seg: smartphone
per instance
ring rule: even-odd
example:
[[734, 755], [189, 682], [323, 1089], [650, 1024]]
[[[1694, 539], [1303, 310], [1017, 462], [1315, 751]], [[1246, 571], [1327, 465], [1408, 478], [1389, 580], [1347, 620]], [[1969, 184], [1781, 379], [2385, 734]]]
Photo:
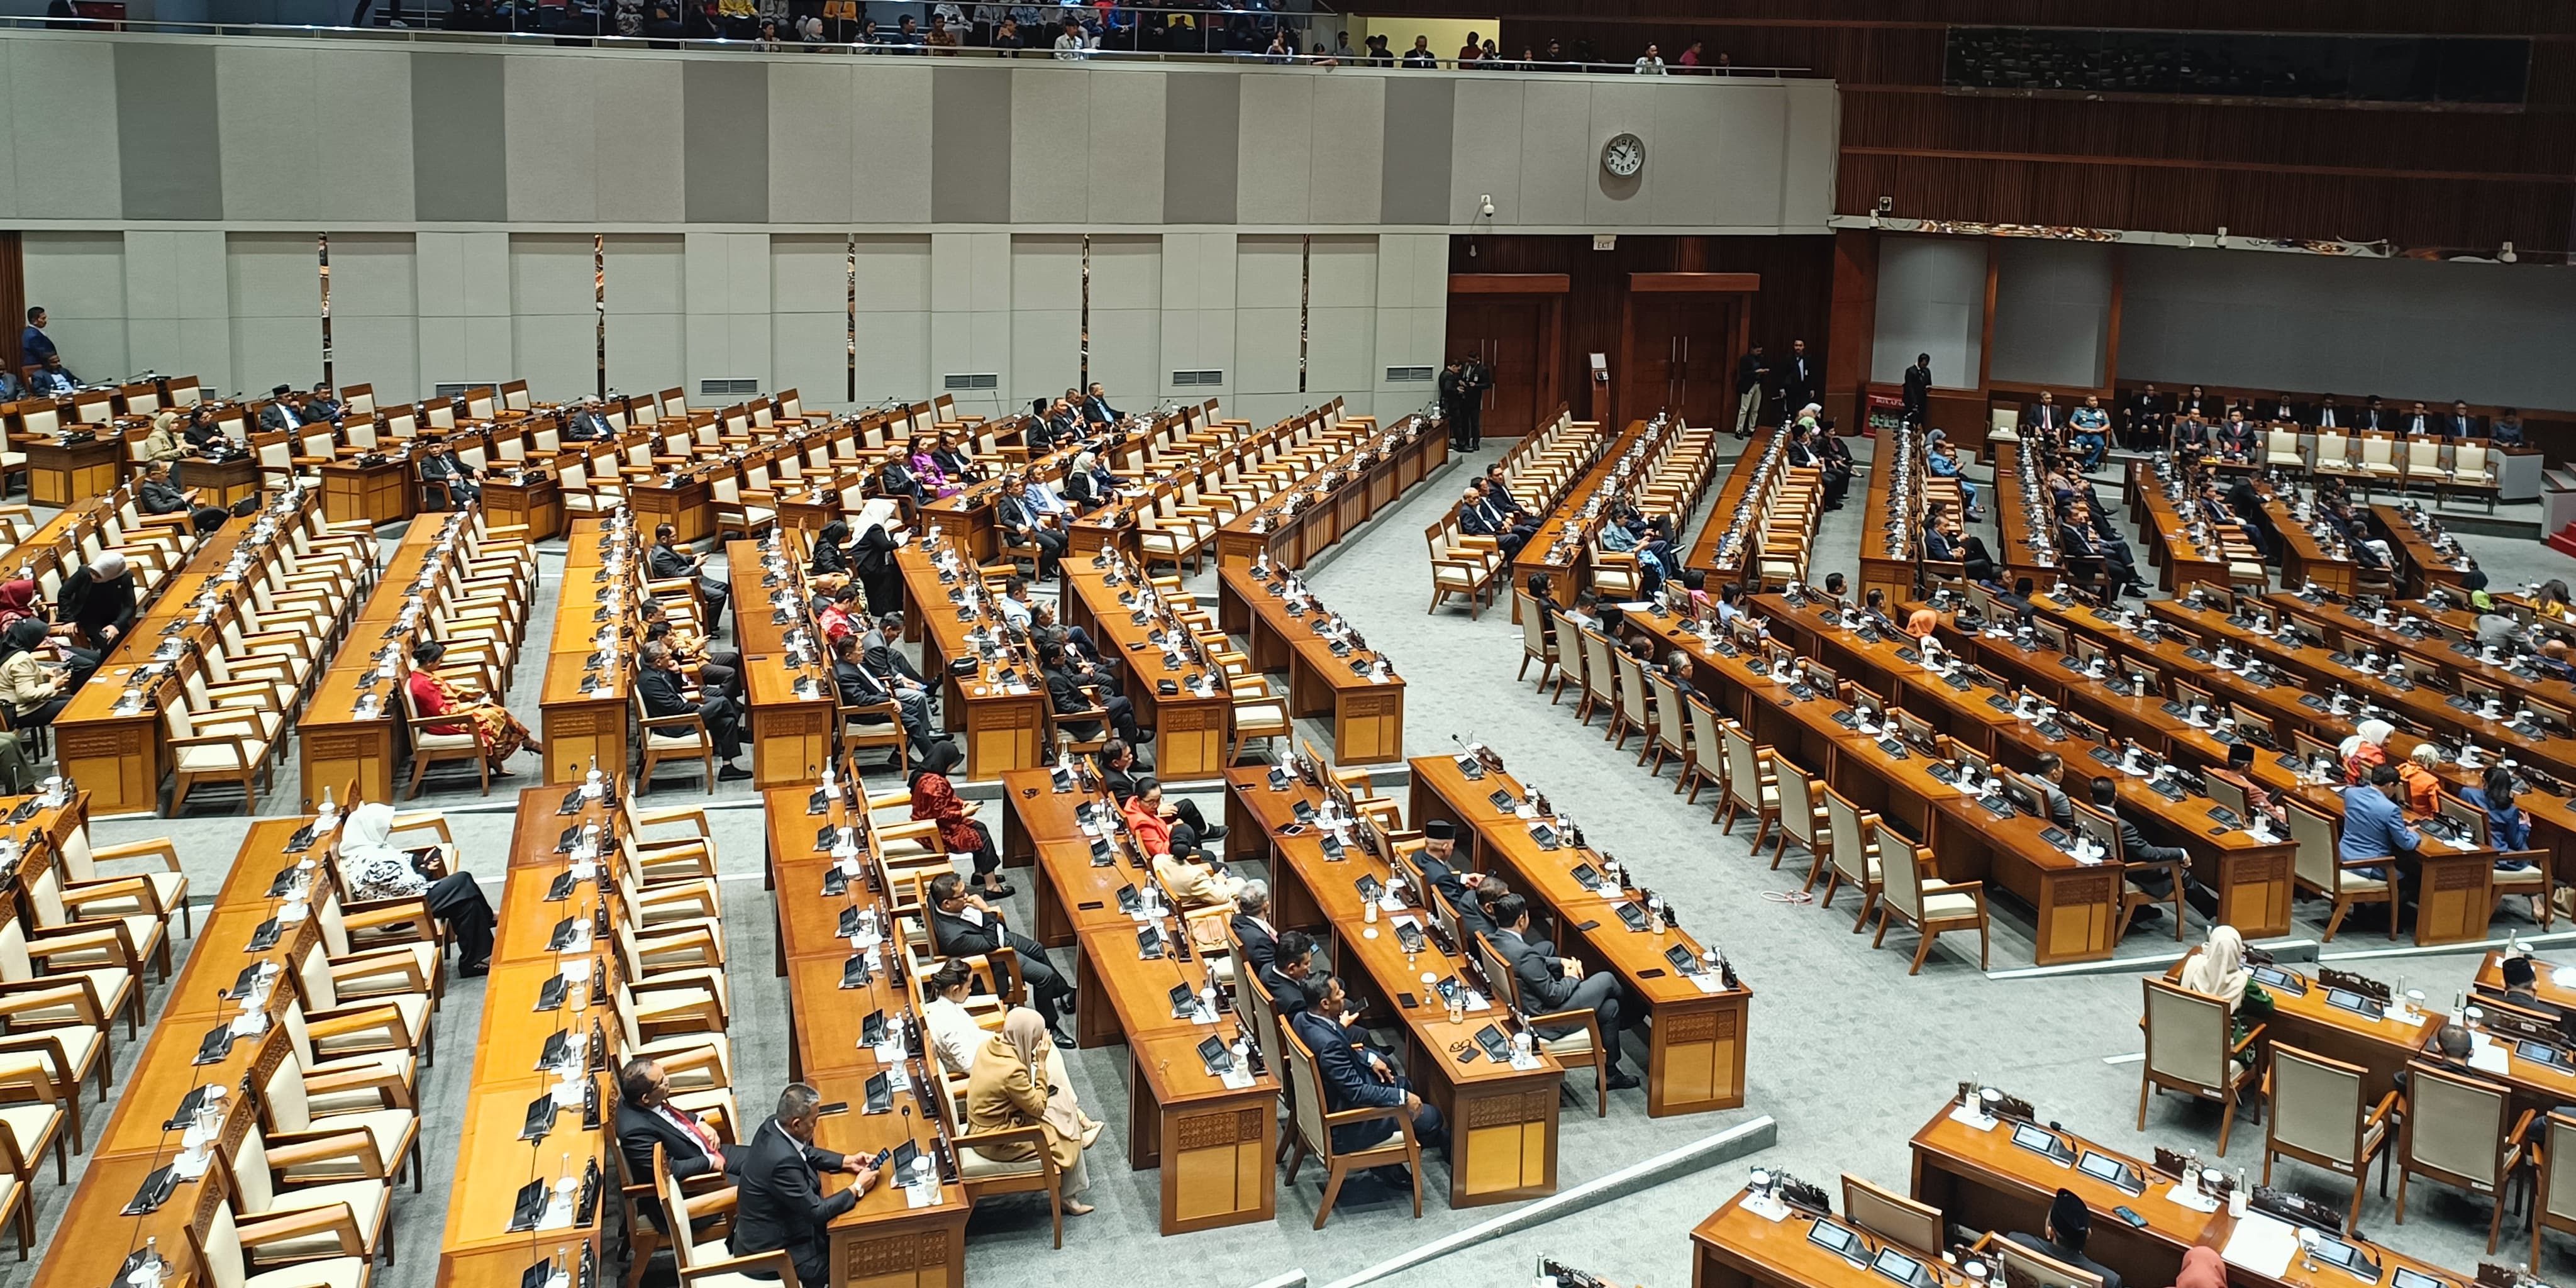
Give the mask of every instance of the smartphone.
[[2114, 1213], [2133, 1227], [2144, 1228], [2147, 1224], [2147, 1219], [2133, 1209], [2125, 1205], [2121, 1205], [2114, 1208]]
[[847, 1101], [835, 1101], [818, 1106], [816, 1112], [818, 1116], [831, 1116], [848, 1112], [849, 1105]]

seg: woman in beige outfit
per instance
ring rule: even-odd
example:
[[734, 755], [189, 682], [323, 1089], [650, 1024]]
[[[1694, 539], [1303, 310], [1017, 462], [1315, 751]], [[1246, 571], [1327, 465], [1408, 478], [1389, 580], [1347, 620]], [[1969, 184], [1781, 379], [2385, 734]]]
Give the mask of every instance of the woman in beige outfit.
[[[1049, 1044], [1043, 1020], [1035, 1011], [1017, 1007], [1008, 1014], [1001, 1029], [979, 1050], [968, 1074], [967, 1129], [970, 1135], [1036, 1125], [1043, 1127], [1049, 1151], [1060, 1174], [1059, 1190], [1065, 1214], [1082, 1216], [1094, 1209], [1075, 1198], [1089, 1186], [1084, 1150], [1102, 1128], [1085, 1117], [1068, 1089], [1044, 1086], [1033, 1071], [1047, 1069]], [[1033, 1146], [1012, 1144], [980, 1150], [998, 1161], [1013, 1161], [1033, 1156]]]

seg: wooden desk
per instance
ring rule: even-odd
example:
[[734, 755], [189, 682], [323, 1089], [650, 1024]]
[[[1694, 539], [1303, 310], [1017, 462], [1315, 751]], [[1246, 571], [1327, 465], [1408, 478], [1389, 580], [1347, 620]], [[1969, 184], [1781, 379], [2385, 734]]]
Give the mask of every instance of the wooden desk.
[[2263, 564], [2262, 553], [2240, 537], [2229, 537], [2224, 529], [2212, 529], [2209, 542], [2198, 542], [2192, 539], [2190, 526], [2147, 464], [2133, 461], [2127, 474], [2132, 517], [2144, 523], [2148, 560], [2161, 569], [2161, 585], [2169, 591], [2196, 582], [2230, 585], [2230, 563]]
[[[628, 539], [625, 550], [614, 551], [605, 519], [576, 520], [567, 536], [566, 565], [555, 586], [556, 608], [540, 700], [541, 738], [546, 748], [546, 784], [563, 785], [583, 780], [594, 758], [604, 777], [614, 783], [628, 774], [634, 654], [620, 647], [633, 641], [631, 613], [645, 556], [639, 541]], [[612, 580], [601, 577], [613, 553], [625, 571], [625, 612], [606, 619], [602, 595]], [[618, 631], [618, 641], [603, 649], [598, 636], [603, 628]]]
[[66, 444], [56, 437], [44, 435], [22, 437], [17, 441], [29, 460], [29, 502], [42, 506], [64, 507], [112, 491], [121, 479], [126, 452], [122, 440], [111, 433], [103, 432], [88, 441]]
[[2385, 538], [2400, 557], [2404, 593], [2410, 598], [2422, 598], [2438, 585], [2457, 589], [2463, 585], [2467, 569], [2460, 554], [2444, 552], [2431, 537], [2417, 527], [2404, 506], [2376, 502], [2368, 510], [2369, 526]]
[[1763, 512], [1747, 504], [1779, 433], [1777, 427], [1761, 426], [1743, 444], [1710, 509], [1711, 521], [1705, 523], [1682, 564], [1708, 573], [1710, 580], [1720, 585], [1758, 579], [1758, 558]]
[[947, 728], [963, 734], [968, 779], [989, 782], [1007, 771], [1042, 764], [1050, 752], [1051, 702], [1032, 650], [1019, 646], [1002, 646], [966, 675], [950, 669], [953, 659], [980, 657], [976, 631], [995, 639], [1003, 625], [960, 606], [966, 598], [959, 577], [975, 575], [971, 567], [962, 572], [942, 566], [935, 556], [909, 543], [896, 553], [910, 611], [904, 615], [907, 638], [923, 641], [922, 674], [944, 685], [942, 709]]
[[[780, 921], [780, 972], [788, 980], [791, 1074], [815, 1086], [826, 1100], [864, 1106], [867, 1079], [886, 1068], [859, 1039], [860, 1024], [874, 1010], [893, 1018], [919, 1004], [913, 989], [884, 969], [862, 990], [839, 987], [849, 943], [836, 932], [841, 908], [873, 905], [884, 918], [891, 910], [859, 880], [842, 899], [820, 895], [822, 877], [832, 860], [811, 850], [814, 828], [825, 823], [853, 823], [867, 830], [863, 810], [855, 817], [845, 803], [819, 817], [807, 814], [810, 790], [801, 786], [764, 792], [770, 867]], [[881, 1183], [830, 1225], [834, 1288], [960, 1288], [964, 1274], [963, 1239], [972, 1207], [960, 1185], [943, 1185], [937, 1205], [912, 1210], [899, 1190]], [[909, 1140], [928, 1156], [942, 1147], [939, 1119], [931, 1114], [868, 1114], [856, 1110], [822, 1118], [815, 1143], [834, 1152], [871, 1155]], [[850, 1178], [835, 1173], [824, 1178], [827, 1193], [845, 1188]], [[927, 1076], [921, 1059], [907, 1061], [913, 1079]]]
[[[1341, 862], [1327, 861], [1315, 832], [1279, 836], [1293, 820], [1296, 803], [1319, 806], [1322, 793], [1302, 785], [1274, 792], [1263, 769], [1229, 770], [1226, 820], [1230, 855], [1268, 858], [1274, 895], [1273, 920], [1278, 927], [1329, 931], [1337, 971], [1354, 991], [1354, 1004], [1374, 1017], [1399, 1018], [1406, 1035], [1405, 1068], [1418, 1095], [1440, 1107], [1450, 1126], [1451, 1206], [1460, 1207], [1516, 1200], [1555, 1191], [1562, 1065], [1542, 1052], [1536, 1067], [1522, 1072], [1481, 1057], [1463, 1065], [1452, 1056], [1488, 1023], [1509, 1024], [1491, 1004], [1452, 1024], [1436, 998], [1419, 992], [1422, 973], [1482, 980], [1463, 952], [1450, 952], [1432, 935], [1418, 958], [1407, 958], [1393, 932], [1366, 922], [1355, 883], [1364, 875], [1385, 882], [1389, 865], [1352, 845]], [[1417, 1006], [1402, 1007], [1403, 994], [1415, 994]], [[1389, 916], [1424, 916], [1419, 909]]]
[[[204, 649], [216, 636], [210, 627], [188, 624], [174, 631], [169, 628], [196, 613], [197, 600], [256, 528], [256, 522], [236, 520], [197, 545], [184, 566], [165, 577], [150, 599], [140, 603], [133, 629], [111, 650], [54, 721], [55, 749], [60, 770], [90, 789], [94, 809], [101, 815], [154, 812], [159, 809], [161, 781], [172, 769], [164, 707], [185, 700], [180, 681], [164, 674], [140, 706], [130, 709], [118, 706], [129, 678], [171, 640], [183, 640]], [[309, 490], [300, 508], [280, 521], [302, 522], [316, 501]], [[346, 621], [353, 605], [340, 606], [339, 621]], [[255, 549], [255, 557], [266, 557], [268, 551]]]
[[1657, 442], [1678, 429], [1682, 421], [1677, 417], [1662, 422], [1634, 421], [1625, 427], [1544, 519], [1514, 559], [1510, 569], [1511, 586], [1522, 588], [1533, 574], [1546, 573], [1557, 598], [1571, 604], [1574, 595], [1588, 585], [1593, 539], [1608, 513], [1608, 505], [1593, 507], [1592, 501], [1605, 495], [1621, 462], [1639, 447], [1651, 451]]
[[835, 728], [838, 721], [835, 689], [829, 671], [818, 664], [800, 671], [790, 669], [782, 655], [745, 655], [744, 660], [747, 695], [752, 716], [749, 738], [753, 751], [755, 788], [762, 789], [791, 784], [820, 782], [820, 770], [838, 750]]
[[2358, 581], [2358, 566], [2349, 555], [2332, 548], [2305, 527], [2296, 522], [2289, 507], [2275, 496], [2265, 503], [2274, 529], [2283, 543], [2281, 583], [2287, 587], [2311, 583], [2338, 595], [2351, 596]]
[[[1134, 577], [1113, 578], [1108, 570], [1068, 560], [1063, 568], [1066, 594], [1061, 600], [1063, 621], [1086, 631], [1104, 657], [1119, 659], [1123, 693], [1131, 700], [1139, 726], [1155, 730], [1154, 759], [1156, 777], [1167, 782], [1213, 778], [1225, 768], [1233, 702], [1220, 674], [1165, 652], [1157, 640], [1164, 628], [1151, 621], [1138, 623], [1129, 608], [1140, 601]], [[1157, 692], [1164, 680], [1174, 684], [1175, 693]]]
[[1433, 818], [1458, 822], [1469, 841], [1464, 866], [1508, 869], [1515, 890], [1551, 911], [1560, 928], [1554, 943], [1584, 961], [1588, 970], [1614, 970], [1632, 995], [1643, 999], [1651, 1017], [1650, 1052], [1645, 1079], [1650, 1117], [1736, 1108], [1744, 1103], [1747, 1020], [1753, 991], [1741, 984], [1709, 990], [1677, 972], [1666, 953], [1677, 947], [1699, 958], [1707, 944], [1676, 924], [1659, 934], [1629, 929], [1615, 909], [1643, 897], [1632, 890], [1605, 892], [1585, 885], [1572, 874], [1577, 866], [1598, 866], [1599, 854], [1584, 848], [1541, 849], [1522, 818], [1498, 813], [1487, 797], [1497, 790], [1528, 800], [1526, 788], [1513, 775], [1489, 773], [1471, 782], [1454, 757], [1418, 757], [1410, 761], [1413, 794], [1406, 817], [1416, 829]]
[[2026, 464], [2037, 465], [2036, 459], [2025, 458], [2019, 441], [1989, 438], [1987, 445], [1995, 469], [1991, 507], [1999, 528], [2000, 546], [1994, 555], [2003, 566], [2003, 583], [2009, 587], [2019, 576], [2030, 576], [2035, 585], [2048, 585], [2063, 573], [2056, 551], [2056, 525], [2043, 480], [2025, 477]]
[[559, 484], [554, 473], [532, 463], [517, 470], [490, 472], [482, 483], [480, 504], [488, 520], [496, 526], [524, 526], [530, 541], [543, 541], [562, 534], [566, 518]]
[[631, 482], [625, 491], [640, 531], [650, 534], [662, 523], [674, 524], [680, 544], [687, 545], [714, 535], [714, 507], [711, 486], [706, 480], [689, 475], [675, 480], [664, 478]]
[[406, 456], [390, 456], [369, 465], [354, 458], [335, 459], [318, 466], [325, 518], [334, 524], [363, 522], [376, 526], [406, 521], [418, 511], [418, 484], [414, 481], [413, 462]]
[[[344, 792], [355, 781], [358, 799], [389, 802], [395, 798], [397, 769], [410, 741], [400, 694], [396, 692], [396, 658], [407, 657], [420, 633], [399, 628], [403, 610], [420, 574], [437, 563], [437, 544], [453, 527], [470, 521], [470, 511], [417, 516], [386, 564], [387, 573], [359, 609], [350, 648], [344, 649], [321, 675], [297, 724], [301, 755], [301, 801], [318, 802], [326, 788]], [[373, 703], [371, 715], [360, 716], [360, 701]], [[423, 618], [430, 612], [431, 598], [423, 598]], [[372, 671], [376, 679], [360, 686]]]
[[[2373, 976], [2390, 985], [2393, 997], [2400, 982], [2427, 993], [2425, 1005], [2412, 1022], [2402, 1023], [2391, 1015], [2372, 1017], [2329, 1004], [2326, 989], [2310, 974], [2279, 964], [2266, 969], [2260, 982], [2275, 1002], [2271, 1014], [2260, 1017], [2266, 1043], [2285, 1045], [2362, 1068], [2365, 1100], [2374, 1103], [2394, 1088], [2394, 1076], [2430, 1041], [2442, 1025], [2455, 985], [2426, 977], [2416, 970], [2390, 969]], [[2178, 961], [2163, 974], [2168, 982], [2179, 982], [2182, 963]]]
[[255, 456], [239, 452], [219, 461], [190, 457], [173, 464], [174, 480], [182, 486], [199, 490], [201, 503], [229, 508], [244, 498], [260, 493], [263, 477]]
[[[2135, 1284], [2171, 1283], [2179, 1273], [2183, 1252], [2195, 1245], [2225, 1248], [2237, 1222], [2223, 1209], [2207, 1215], [2165, 1197], [2177, 1179], [2142, 1160], [2070, 1132], [2056, 1133], [2069, 1145], [2128, 1163], [2143, 1177], [2147, 1195], [2136, 1195], [2012, 1143], [2009, 1125], [1983, 1132], [1951, 1118], [1952, 1100], [1912, 1137], [1912, 1197], [1941, 1209], [1948, 1221], [1981, 1231], [2038, 1231], [2058, 1188], [2074, 1191], [2096, 1215], [2085, 1253]], [[2359, 1288], [2389, 1284], [2400, 1267], [2433, 1277], [2446, 1288], [2463, 1288], [2466, 1277], [2361, 1240], [2348, 1240], [2381, 1264], [2380, 1279], [2365, 1281], [2335, 1266], [2309, 1273], [2294, 1255], [2279, 1277], [2231, 1263], [2226, 1270], [2235, 1288]], [[2132, 1227], [2110, 1213], [2124, 1204], [2148, 1219], [2144, 1227]]]
[[[1219, 623], [1225, 630], [1245, 638], [1244, 652], [1254, 668], [1266, 673], [1285, 672], [1289, 681], [1288, 706], [1291, 717], [1332, 716], [1333, 762], [1343, 765], [1390, 763], [1402, 758], [1405, 681], [1398, 675], [1379, 676], [1376, 665], [1385, 655], [1371, 648], [1337, 650], [1315, 630], [1331, 615], [1319, 605], [1291, 613], [1282, 594], [1286, 574], [1274, 564], [1263, 577], [1248, 564], [1222, 568], [1219, 583]], [[1366, 674], [1352, 669], [1355, 663], [1369, 668]]]
[[[1810, 1236], [1820, 1219], [1792, 1208], [1777, 1222], [1746, 1205], [1750, 1190], [1740, 1190], [1691, 1231], [1693, 1254], [1692, 1288], [1876, 1288], [1890, 1280], [1813, 1241]], [[1915, 1249], [1872, 1235], [1847, 1219], [1835, 1218], [1830, 1222], [1858, 1237], [1860, 1254], [1874, 1258], [1879, 1249], [1892, 1249], [1925, 1265], [1937, 1288], [1977, 1288], [1977, 1282], [1940, 1260], [1936, 1250]]]
[[[1251, 563], [1256, 552], [1266, 552], [1268, 561], [1294, 570], [1377, 513], [1447, 462], [1448, 440], [1438, 427], [1418, 416], [1410, 416], [1382, 430], [1359, 418], [1344, 423], [1362, 428], [1359, 443], [1300, 478], [1290, 489], [1221, 526], [1217, 538], [1220, 568]], [[1328, 493], [1319, 493], [1315, 485], [1321, 473], [1338, 472], [1341, 481]]]

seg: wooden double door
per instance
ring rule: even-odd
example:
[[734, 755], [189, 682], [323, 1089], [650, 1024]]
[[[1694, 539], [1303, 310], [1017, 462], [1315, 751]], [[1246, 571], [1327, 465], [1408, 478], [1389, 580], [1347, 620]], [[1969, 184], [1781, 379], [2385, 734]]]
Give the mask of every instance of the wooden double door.
[[1493, 382], [1483, 395], [1481, 427], [1485, 436], [1515, 437], [1528, 433], [1541, 417], [1552, 414], [1566, 396], [1561, 388], [1564, 315], [1569, 279], [1563, 274], [1452, 274], [1448, 308], [1445, 357], [1477, 356], [1485, 363]]
[[1680, 273], [1633, 273], [1623, 307], [1622, 348], [1613, 380], [1619, 394], [1615, 422], [1623, 425], [1669, 409], [1692, 425], [1731, 425], [1737, 403], [1733, 380], [1737, 356], [1745, 350], [1750, 300], [1759, 280], [1752, 274]]

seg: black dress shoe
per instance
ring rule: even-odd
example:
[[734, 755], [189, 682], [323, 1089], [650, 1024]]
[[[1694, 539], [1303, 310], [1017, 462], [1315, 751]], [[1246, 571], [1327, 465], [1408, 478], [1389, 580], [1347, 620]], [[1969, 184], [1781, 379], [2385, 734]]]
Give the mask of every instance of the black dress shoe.
[[983, 887], [978, 891], [985, 899], [1001, 899], [1011, 897], [1017, 893], [1016, 888], [1006, 882], [998, 885]]
[[1366, 1174], [1373, 1179], [1392, 1188], [1400, 1190], [1411, 1190], [1413, 1183], [1413, 1178], [1409, 1168], [1403, 1165], [1392, 1165], [1369, 1169]]
[[1199, 834], [1199, 839], [1204, 842], [1214, 841], [1223, 839], [1229, 831], [1225, 826], [1212, 824]]
[[753, 775], [751, 771], [729, 764], [721, 767], [717, 776], [719, 781], [740, 781], [752, 779]]
[[1623, 1090], [1634, 1089], [1642, 1085], [1638, 1078], [1621, 1067], [1615, 1067], [1610, 1071], [1607, 1081], [1608, 1088], [1612, 1090]]

